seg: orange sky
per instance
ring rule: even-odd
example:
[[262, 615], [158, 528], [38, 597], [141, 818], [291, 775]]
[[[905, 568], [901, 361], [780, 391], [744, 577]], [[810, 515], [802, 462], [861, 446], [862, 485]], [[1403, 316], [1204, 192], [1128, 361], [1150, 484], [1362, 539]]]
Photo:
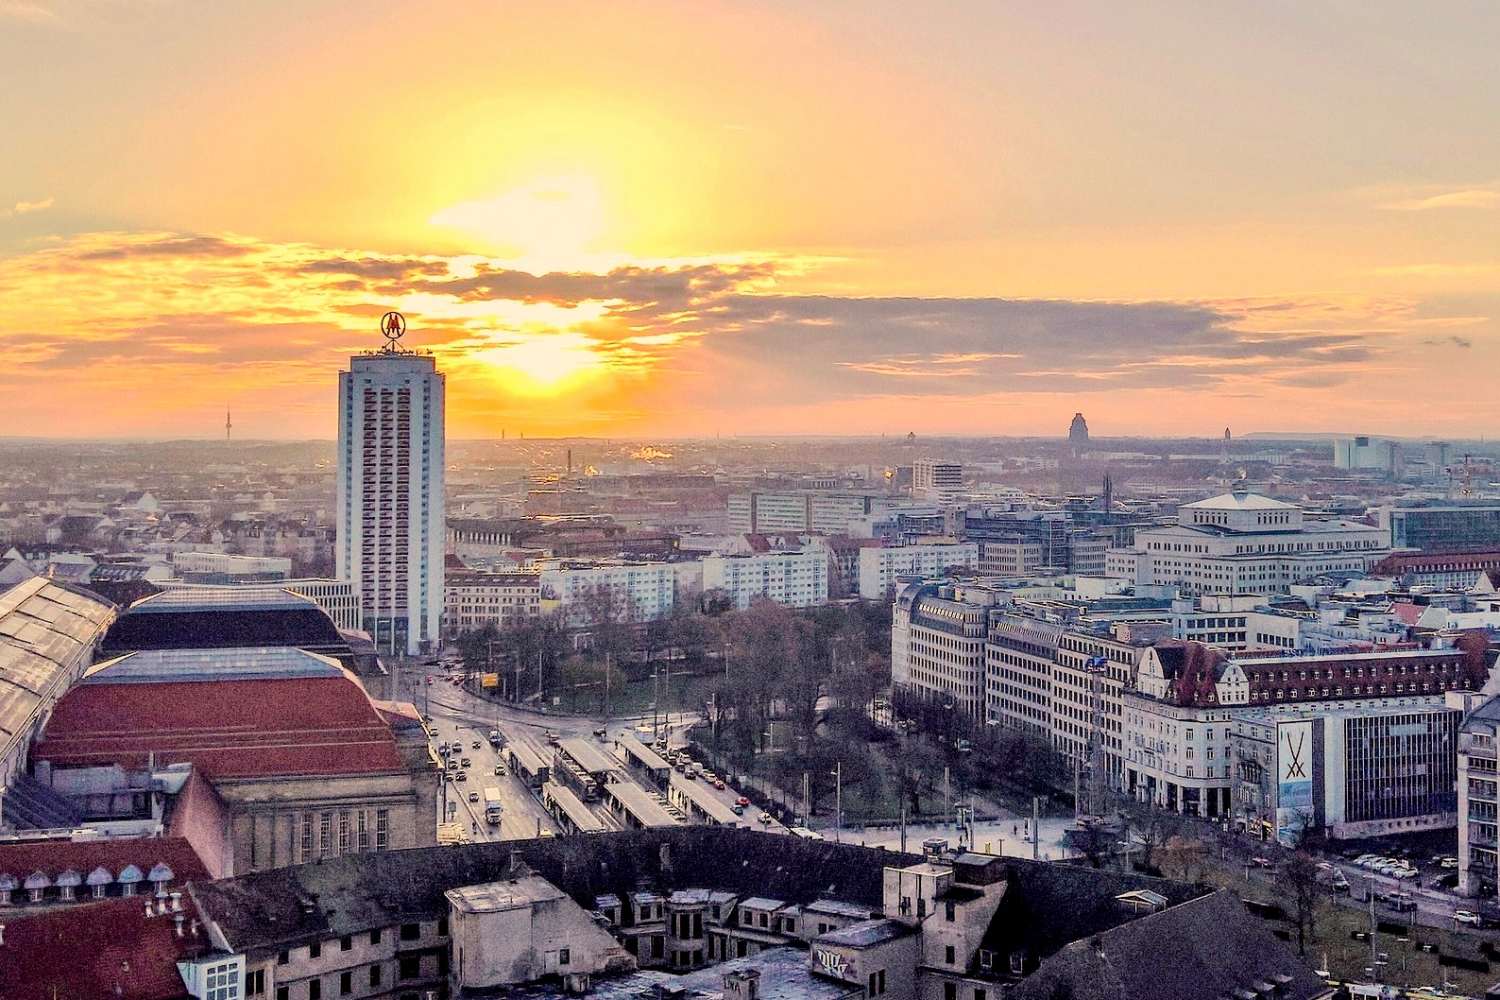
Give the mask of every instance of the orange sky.
[[399, 307], [448, 373], [450, 435], [965, 432], [1061, 434], [1075, 409], [1101, 434], [1340, 430], [1459, 436], [1495, 433], [1497, 406], [1475, 376], [1496, 363], [1500, 282], [1500, 84], [1487, 43], [1500, 27], [1496, 7], [1457, 7], [1439, 19], [1399, 3], [1240, 11], [1232, 23], [1190, 4], [1017, 6], [842, 3], [551, 5], [286, 4], [0, 0], [6, 156], [0, 160], [1, 435], [214, 436], [229, 404], [242, 437], [331, 437], [335, 375], [349, 352], [376, 343], [375, 315]]

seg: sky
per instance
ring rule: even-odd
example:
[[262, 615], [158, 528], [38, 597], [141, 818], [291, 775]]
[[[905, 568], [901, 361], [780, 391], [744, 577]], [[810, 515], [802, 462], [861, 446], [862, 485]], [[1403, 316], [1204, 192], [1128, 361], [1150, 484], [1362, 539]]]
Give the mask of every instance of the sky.
[[1080, 410], [1097, 436], [1320, 430], [1471, 438], [1500, 432], [1500, 403], [1485, 374], [1500, 367], [1500, 5], [1480, 1], [1195, 3], [815, 2], [450, 3], [139, 0], [0, 0], [0, 436], [214, 437], [231, 408], [238, 438], [332, 438], [337, 372], [352, 352], [379, 346], [378, 316], [393, 307], [408, 316], [407, 344], [432, 351], [447, 375], [449, 436], [1062, 433]]

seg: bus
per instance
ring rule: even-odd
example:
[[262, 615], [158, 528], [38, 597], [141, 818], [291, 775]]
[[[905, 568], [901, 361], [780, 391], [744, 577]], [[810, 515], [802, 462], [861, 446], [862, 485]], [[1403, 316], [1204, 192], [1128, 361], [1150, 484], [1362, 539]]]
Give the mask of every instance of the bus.
[[501, 821], [502, 806], [499, 787], [487, 786], [483, 792], [485, 812], [485, 817], [487, 824], [492, 826], [499, 825]]

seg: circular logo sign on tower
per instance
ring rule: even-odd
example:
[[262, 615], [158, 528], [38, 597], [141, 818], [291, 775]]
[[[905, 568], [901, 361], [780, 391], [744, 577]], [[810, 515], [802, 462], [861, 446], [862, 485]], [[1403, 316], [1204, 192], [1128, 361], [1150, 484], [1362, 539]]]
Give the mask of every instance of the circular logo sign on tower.
[[388, 311], [382, 316], [380, 327], [382, 334], [389, 342], [393, 348], [406, 331], [407, 325], [405, 318], [401, 313], [394, 311]]

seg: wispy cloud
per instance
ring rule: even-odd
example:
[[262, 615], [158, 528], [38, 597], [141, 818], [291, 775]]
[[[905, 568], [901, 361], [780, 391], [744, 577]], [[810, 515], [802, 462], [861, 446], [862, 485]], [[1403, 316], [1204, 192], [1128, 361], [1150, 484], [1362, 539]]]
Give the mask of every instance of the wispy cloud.
[[11, 207], [0, 209], [0, 218], [26, 215], [44, 211], [53, 207], [55, 200], [51, 195], [43, 199], [32, 201], [23, 200], [15, 202]]
[[1437, 210], [1488, 209], [1500, 208], [1500, 180], [1485, 183], [1462, 185], [1377, 185], [1359, 189], [1355, 194], [1381, 210], [1400, 212], [1420, 212]]

